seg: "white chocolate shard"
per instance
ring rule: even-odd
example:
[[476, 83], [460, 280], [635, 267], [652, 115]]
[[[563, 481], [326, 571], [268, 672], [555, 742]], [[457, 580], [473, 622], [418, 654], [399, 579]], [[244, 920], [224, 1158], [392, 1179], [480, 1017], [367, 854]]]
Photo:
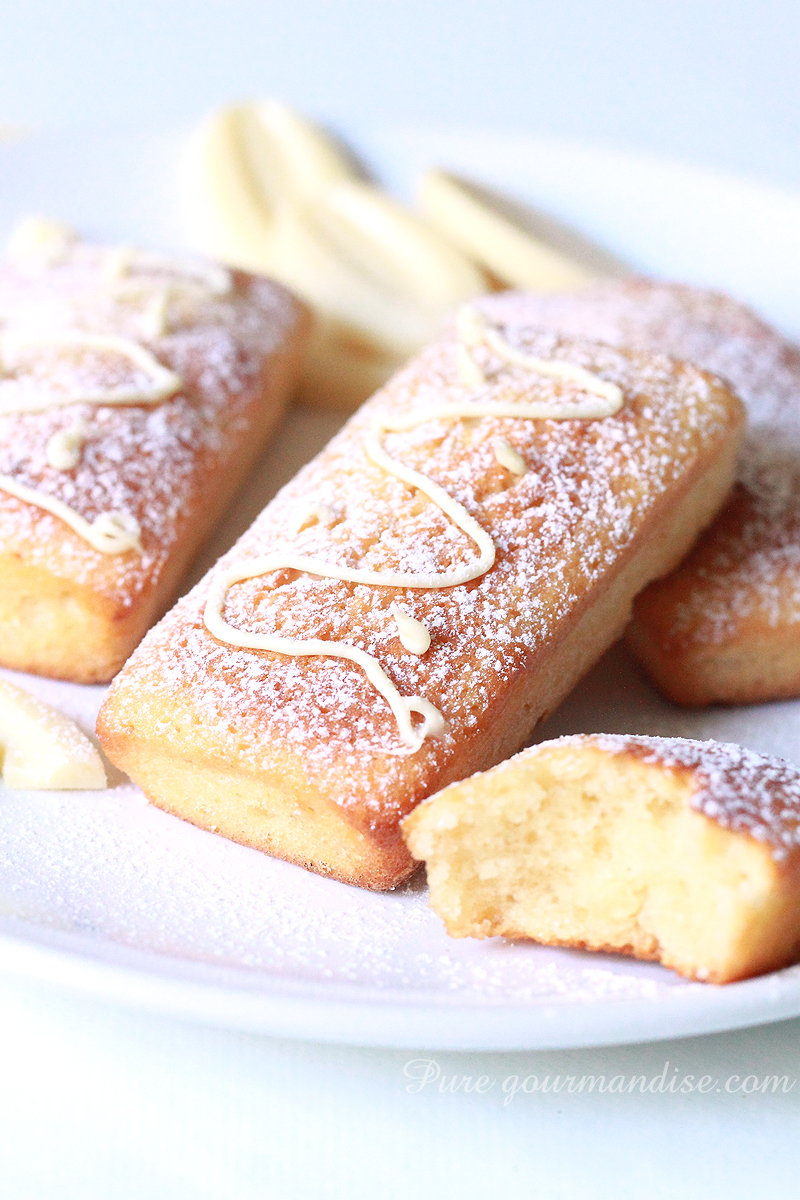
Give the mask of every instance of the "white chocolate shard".
[[495, 458], [499, 464], [515, 475], [521, 476], [527, 472], [527, 465], [521, 455], [504, 439], [500, 437], [495, 437], [492, 444]]
[[[540, 291], [572, 290], [588, 283], [598, 274], [607, 274], [615, 268], [609, 257], [594, 247], [571, 245], [567, 251], [556, 242], [564, 242], [566, 230], [556, 228], [554, 222], [526, 206], [442, 170], [426, 171], [419, 182], [418, 197], [421, 210], [429, 221], [463, 251], [511, 286]], [[592, 258], [591, 265], [578, 260]], [[570, 241], [576, 243], [580, 240], [572, 234]]]
[[401, 643], [406, 650], [417, 655], [422, 655], [429, 649], [431, 642], [431, 636], [425, 625], [402, 611], [396, 603], [391, 606], [389, 611], [394, 618], [398, 629], [398, 636]]
[[107, 780], [100, 753], [72, 720], [23, 689], [0, 678], [0, 753], [2, 757], [2, 779], [6, 787], [17, 789], [67, 789], [94, 790], [107, 788]]
[[478, 268], [421, 219], [365, 180], [354, 163], [327, 134], [281, 104], [264, 101], [234, 106], [215, 113], [196, 134], [187, 153], [184, 184], [191, 236], [203, 252], [250, 270], [267, 273], [292, 287], [339, 331], [339, 343], [360, 345], [360, 355], [371, 345], [375, 357], [388, 356], [387, 376], [398, 357], [406, 357], [435, 335], [446, 316], [460, 301], [486, 290], [485, 278]]

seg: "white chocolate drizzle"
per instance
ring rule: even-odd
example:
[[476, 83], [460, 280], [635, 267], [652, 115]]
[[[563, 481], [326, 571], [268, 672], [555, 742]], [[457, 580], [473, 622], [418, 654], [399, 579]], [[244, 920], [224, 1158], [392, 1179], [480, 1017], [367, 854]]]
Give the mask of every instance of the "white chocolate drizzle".
[[139, 320], [142, 336], [147, 340], [155, 340], [166, 335], [170, 330], [170, 306], [174, 300], [198, 300], [223, 297], [231, 293], [233, 282], [230, 271], [216, 264], [186, 259], [176, 259], [130, 246], [124, 245], [108, 250], [103, 261], [102, 274], [106, 289], [115, 299], [144, 304]]
[[49, 512], [63, 521], [98, 551], [108, 554], [119, 554], [134, 549], [141, 553], [140, 528], [138, 521], [130, 514], [122, 512], [102, 512], [90, 523], [65, 503], [36, 489], [21, 484], [8, 475], [0, 474], [0, 489], [17, 498]]
[[[408, 431], [429, 421], [497, 417], [524, 419], [596, 419], [614, 415], [625, 400], [621, 388], [570, 362], [533, 358], [509, 345], [471, 305], [461, 308], [458, 318], [457, 366], [460, 379], [472, 390], [490, 385], [467, 349], [484, 343], [504, 361], [548, 377], [569, 380], [591, 395], [587, 399], [519, 402], [482, 400], [448, 403], [396, 416], [382, 414], [375, 417], [364, 440], [364, 451], [373, 464], [427, 496], [477, 546], [478, 554], [472, 560], [442, 572], [375, 571], [342, 566], [312, 557], [282, 550], [234, 564], [213, 581], [204, 610], [204, 625], [217, 640], [241, 648], [260, 649], [293, 656], [331, 656], [355, 662], [393, 711], [406, 754], [418, 751], [426, 738], [440, 735], [448, 725], [441, 712], [422, 696], [402, 696], [374, 656], [342, 642], [317, 639], [302, 639], [242, 631], [229, 624], [223, 615], [228, 591], [237, 583], [280, 570], [292, 570], [359, 584], [396, 588], [440, 589], [463, 585], [485, 574], [494, 565], [496, 553], [493, 539], [457, 500], [429, 477], [393, 459], [382, 446], [383, 434]], [[431, 644], [427, 628], [393, 604], [390, 608], [403, 647], [416, 654], [424, 654]], [[525, 472], [525, 462], [505, 441], [503, 446], [523, 470], [508, 466], [516, 475]], [[424, 719], [418, 726], [411, 721], [414, 712]], [[471, 378], [465, 378], [470, 372], [469, 362], [476, 369]]]
[[[5, 493], [53, 515], [104, 554], [142, 553], [139, 563], [129, 554], [118, 570], [126, 578], [143, 578], [151, 568], [181, 500], [195, 486], [187, 470], [198, 443], [214, 454], [231, 440], [219, 418], [227, 411], [239, 422], [250, 372], [270, 354], [292, 321], [293, 302], [264, 284], [239, 281], [236, 272], [186, 256], [178, 258], [125, 246], [112, 249], [82, 244], [77, 234], [62, 224], [36, 217], [17, 224], [6, 250], [12, 266], [3, 271], [0, 322], [0, 417], [8, 430], [0, 478], [0, 501]], [[178, 372], [185, 362], [199, 366], [184, 396]], [[168, 347], [149, 346], [167, 333], [173, 334]], [[163, 403], [166, 411], [150, 420], [149, 410]], [[90, 429], [97, 444], [84, 449], [83, 442]], [[79, 562], [77, 572], [92, 572], [91, 562]], [[73, 478], [59, 478], [54, 472], [73, 472]], [[92, 406], [103, 406], [92, 423]], [[147, 528], [158, 531], [151, 546]], [[88, 425], [74, 422], [79, 411]], [[235, 396], [226, 385], [237, 380]]]
[[463, 342], [459, 341], [456, 347], [457, 360], [460, 379], [469, 388], [479, 388], [484, 386], [486, 382], [484, 374], [470, 353], [468, 348]]
[[52, 434], [47, 443], [45, 454], [48, 464], [55, 469], [65, 471], [73, 469], [80, 460], [82, 448], [88, 432], [88, 426], [82, 421], [78, 421], [69, 426]]
[[103, 265], [103, 278], [115, 294], [135, 294], [148, 291], [163, 282], [163, 277], [167, 278], [170, 287], [184, 290], [193, 289], [210, 296], [221, 297], [229, 294], [233, 285], [231, 272], [226, 268], [214, 263], [186, 258], [176, 258], [128, 245], [111, 248], [106, 254]]
[[[471, 363], [481, 383], [489, 382], [470, 354], [470, 349], [483, 345], [498, 357], [507, 363], [547, 377], [576, 383], [590, 398], [572, 408], [571, 416], [594, 419], [613, 415], [621, 407], [623, 400], [621, 388], [574, 363], [556, 359], [542, 359], [525, 353], [510, 344], [497, 329], [492, 328], [480, 311], [471, 304], [462, 305], [457, 315], [457, 326], [459, 337], [459, 369], [463, 381], [469, 385], [470, 380], [465, 377], [469, 370], [467, 363]], [[549, 415], [556, 418], [562, 414], [552, 411]]]
[[[31, 334], [14, 337], [7, 334], [0, 339], [0, 370], [6, 371], [6, 378], [0, 377], [0, 413], [35, 412], [79, 402], [101, 405], [153, 405], [178, 391], [182, 382], [178, 375], [164, 366], [142, 346], [126, 338], [73, 331], [41, 337]], [[113, 354], [128, 360], [148, 381], [145, 385], [127, 384], [94, 390], [81, 387], [61, 391], [25, 376], [25, 356], [43, 349], [71, 355], [82, 350]], [[0, 490], [45, 510], [62, 520], [97, 550], [106, 554], [121, 554], [131, 550], [142, 552], [139, 523], [131, 514], [123, 512], [101, 512], [91, 523], [65, 503], [39, 490], [18, 483], [10, 476], [0, 474]], [[69, 470], [77, 466], [86, 432], [85, 424], [79, 422], [52, 435], [47, 444], [45, 454], [48, 464], [58, 470]]]
[[148, 300], [139, 318], [139, 325], [142, 336], [147, 340], [155, 340], [164, 336], [169, 332], [169, 313], [170, 291], [169, 287], [163, 287], [154, 292]]
[[512, 473], [518, 476], [524, 475], [527, 470], [527, 465], [521, 455], [504, 439], [500, 437], [495, 437], [492, 443], [494, 454], [498, 463]]
[[393, 602], [389, 611], [394, 616], [398, 630], [398, 636], [401, 643], [406, 650], [417, 655], [421, 655], [427, 652], [431, 643], [430, 633], [422, 623], [401, 610], [397, 604]]
[[[76, 403], [86, 403], [98, 405], [154, 405], [179, 391], [182, 385], [181, 377], [162, 364], [144, 347], [128, 338], [72, 330], [50, 335], [30, 333], [14, 335], [6, 333], [0, 341], [0, 413], [43, 411]], [[57, 389], [31, 377], [31, 370], [25, 371], [24, 364], [26, 352], [40, 352], [49, 350], [55, 351], [56, 356], [70, 357], [81, 351], [108, 353], [121, 357], [147, 378], [147, 384], [123, 384], [114, 387], [93, 389], [78, 385], [73, 389]]]

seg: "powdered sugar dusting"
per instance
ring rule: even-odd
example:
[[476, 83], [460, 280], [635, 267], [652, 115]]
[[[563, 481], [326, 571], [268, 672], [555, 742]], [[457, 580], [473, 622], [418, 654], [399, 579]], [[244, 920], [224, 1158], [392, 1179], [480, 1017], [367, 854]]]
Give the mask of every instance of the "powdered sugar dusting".
[[127, 784], [102, 793], [25, 793], [0, 790], [0, 913], [81, 935], [84, 953], [127, 946], [169, 956], [162, 969], [172, 970], [176, 961], [244, 970], [248, 978], [225, 976], [226, 984], [269, 992], [282, 982], [356, 987], [364, 994], [399, 995], [410, 1003], [433, 998], [445, 1005], [467, 1000], [485, 1003], [585, 1003], [596, 999], [657, 998], [686, 991], [686, 983], [657, 966], [605, 959], [589, 965], [585, 958], [530, 945], [452, 941], [428, 906], [425, 889], [415, 886], [384, 895], [344, 886], [200, 831], [136, 800], [138, 793]]
[[[0, 415], [0, 471], [21, 484], [55, 497], [91, 523], [101, 512], [124, 512], [137, 519], [142, 531], [143, 554], [108, 557], [66, 534], [62, 521], [40, 509], [0, 493], [0, 544], [12, 550], [24, 543], [26, 560], [81, 583], [92, 581], [101, 570], [106, 593], [123, 606], [159, 576], [183, 530], [184, 514], [209, 469], [229, 454], [247, 426], [247, 413], [267, 355], [279, 345], [296, 319], [296, 307], [282, 288], [239, 274], [229, 295], [217, 296], [199, 287], [178, 289], [166, 333], [150, 340], [142, 335], [141, 317], [148, 300], [147, 288], [120, 295], [103, 279], [108, 250], [79, 243], [68, 249], [55, 267], [7, 264], [0, 269], [0, 331], [13, 337], [56, 335], [69, 330], [118, 336], [140, 343], [183, 380], [182, 391], [157, 405], [119, 407], [73, 403], [43, 412]], [[52, 467], [46, 451], [52, 437], [80, 422], [86, 433], [77, 465], [67, 470]], [[90, 357], [95, 389], [99, 372], [102, 384], [113, 387], [121, 381], [145, 385], [134, 364], [97, 352]], [[49, 364], [49, 385], [69, 390], [88, 363], [63, 356]]]
[[[160, 701], [148, 706], [148, 695], [188, 696], [208, 752], [256, 771], [282, 770], [287, 747], [300, 758], [308, 778], [344, 805], [360, 803], [380, 822], [397, 820], [455, 758], [463, 758], [490, 710], [537, 657], [548, 650], [559, 623], [581, 611], [591, 589], [614, 568], [659, 498], [732, 423], [731, 400], [702, 373], [671, 361], [523, 329], [507, 331], [519, 348], [544, 358], [566, 359], [622, 387], [626, 402], [615, 416], [598, 421], [432, 420], [384, 438], [389, 454], [440, 483], [489, 532], [498, 550], [495, 565], [485, 576], [466, 585], [429, 592], [367, 586], [284, 571], [240, 583], [229, 592], [224, 616], [236, 628], [355, 643], [377, 659], [403, 695], [425, 695], [449, 720], [447, 732], [404, 761], [388, 757], [399, 745], [392, 713], [353, 664], [324, 658], [296, 660], [261, 651], [223, 647], [206, 631], [201, 617], [211, 579], [206, 578], [148, 637], [112, 690], [114, 723], [131, 721], [158, 740], [174, 737]], [[438, 572], [475, 554], [474, 547], [425, 496], [373, 466], [363, 453], [364, 436], [377, 413], [425, 412], [449, 400], [465, 402], [453, 337], [448, 337], [422, 354], [353, 418], [332, 443], [281, 492], [210, 576], [238, 561], [284, 549], [377, 570]], [[529, 372], [511, 366], [493, 392], [493, 399], [572, 398], [581, 390], [572, 381], [532, 380]], [[390, 609], [394, 601], [431, 632], [432, 646], [422, 658], [403, 650]], [[501, 435], [529, 464], [523, 477], [513, 479], [494, 456], [493, 439]], [[296, 529], [310, 498], [337, 513], [335, 523]]]
[[720, 293], [688, 286], [635, 279], [597, 283], [575, 294], [542, 296], [519, 302], [519, 320], [535, 319], [566, 333], [595, 337], [613, 344], [660, 351], [693, 362], [728, 379], [748, 409], [750, 425], [741, 456], [739, 476], [742, 486], [733, 507], [702, 542], [702, 553], [689, 568], [697, 571], [690, 593], [673, 611], [673, 633], [704, 644], [720, 644], [735, 632], [737, 624], [756, 613], [769, 625], [800, 623], [800, 351], [743, 305]]

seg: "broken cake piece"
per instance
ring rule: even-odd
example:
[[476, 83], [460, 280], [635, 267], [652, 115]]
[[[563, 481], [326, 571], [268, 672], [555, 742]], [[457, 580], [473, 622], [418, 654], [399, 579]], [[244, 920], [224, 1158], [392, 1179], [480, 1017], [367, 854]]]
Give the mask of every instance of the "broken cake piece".
[[494, 769], [450, 786], [420, 805], [404, 822], [403, 833], [414, 856], [426, 863], [432, 906], [453, 936], [530, 938], [545, 944], [615, 952], [658, 961], [691, 978], [723, 984], [786, 966], [800, 957], [800, 770], [782, 760], [764, 757], [735, 745], [640, 736], [580, 735], [545, 742], [524, 751]]

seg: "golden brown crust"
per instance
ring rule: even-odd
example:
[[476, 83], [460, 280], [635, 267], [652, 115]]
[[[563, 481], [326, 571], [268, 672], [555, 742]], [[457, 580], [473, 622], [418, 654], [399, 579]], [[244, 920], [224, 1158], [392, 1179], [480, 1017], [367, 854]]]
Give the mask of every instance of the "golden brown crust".
[[574, 294], [537, 299], [537, 316], [545, 326], [685, 358], [728, 379], [747, 407], [751, 425], [744, 444], [739, 470], [740, 485], [728, 506], [676, 572], [650, 586], [636, 602], [627, 640], [660, 689], [675, 701], [689, 705], [754, 702], [800, 696], [800, 434], [800, 350], [743, 305], [720, 293], [682, 285], [630, 279], [599, 283]]
[[[184, 384], [178, 393], [153, 406], [74, 403], [38, 412], [0, 414], [0, 472], [43, 494], [60, 500], [90, 522], [103, 511], [123, 511], [135, 517], [141, 528], [142, 553], [102, 554], [55, 515], [0, 490], [0, 661], [5, 666], [85, 683], [107, 681], [115, 674], [153, 621], [164, 611], [193, 555], [212, 529], [254, 461], [284, 406], [297, 375], [308, 319], [306, 312], [279, 286], [236, 272], [226, 296], [181, 296], [171, 325], [160, 335], [142, 338], [140, 303], [104, 291], [104, 262], [111, 250], [79, 244], [57, 265], [37, 272], [9, 265], [0, 270], [0, 327], [11, 333], [33, 327], [48, 335], [71, 329], [121, 336], [147, 346], [156, 359], [178, 372]], [[53, 468], [45, 457], [49, 437], [79, 420], [89, 429], [79, 463], [71, 470]]]
[[[422, 695], [445, 715], [447, 730], [406, 754], [393, 715], [357, 666], [331, 657], [298, 658], [221, 644], [205, 629], [202, 612], [211, 583], [233, 563], [281, 547], [375, 570], [440, 570], [475, 558], [475, 548], [428, 498], [374, 466], [364, 454], [364, 437], [377, 413], [418, 411], [465, 398], [452, 335], [427, 350], [355, 416], [324, 452], [279, 494], [226, 558], [150, 635], [115, 684], [100, 716], [99, 733], [113, 760], [137, 779], [155, 802], [188, 816], [190, 786], [172, 789], [152, 763], [167, 757], [219, 773], [220, 790], [247, 780], [255, 827], [269, 818], [271, 852], [372, 888], [392, 887], [415, 868], [400, 836], [399, 822], [424, 795], [512, 753], [623, 629], [640, 586], [675, 563], [721, 503], [729, 487], [742, 420], [740, 404], [721, 384], [691, 367], [570, 339], [561, 342], [522, 327], [509, 327], [509, 337], [546, 358], [567, 358], [622, 386], [626, 403], [617, 415], [603, 420], [563, 421], [493, 417], [453, 422], [431, 417], [412, 430], [383, 438], [389, 455], [439, 482], [493, 537], [498, 557], [489, 573], [465, 585], [427, 590], [375, 587], [281, 571], [234, 586], [224, 613], [234, 627], [300, 638], [342, 639], [375, 656], [403, 696]], [[402, 649], [389, 609], [394, 600], [432, 632], [432, 646], [421, 658]], [[561, 384], [510, 370], [500, 392], [508, 400], [555, 395]], [[297, 849], [318, 823], [321, 846], [338, 822], [342, 847], [356, 834], [370, 848], [360, 857]], [[492, 446], [500, 435], [528, 462], [528, 473], [517, 479], [497, 461]], [[336, 519], [297, 531], [299, 519], [311, 499], [330, 508]], [[204, 817], [192, 806], [191, 819], [214, 829], [213, 812]]]
[[800, 512], [793, 511], [796, 495], [800, 495], [800, 469], [787, 490], [788, 503], [774, 516], [765, 513], [762, 499], [739, 483], [732, 500], [675, 571], [649, 585], [636, 600], [626, 640], [659, 687], [670, 699], [690, 707], [718, 703], [741, 704], [793, 698], [800, 694]]

